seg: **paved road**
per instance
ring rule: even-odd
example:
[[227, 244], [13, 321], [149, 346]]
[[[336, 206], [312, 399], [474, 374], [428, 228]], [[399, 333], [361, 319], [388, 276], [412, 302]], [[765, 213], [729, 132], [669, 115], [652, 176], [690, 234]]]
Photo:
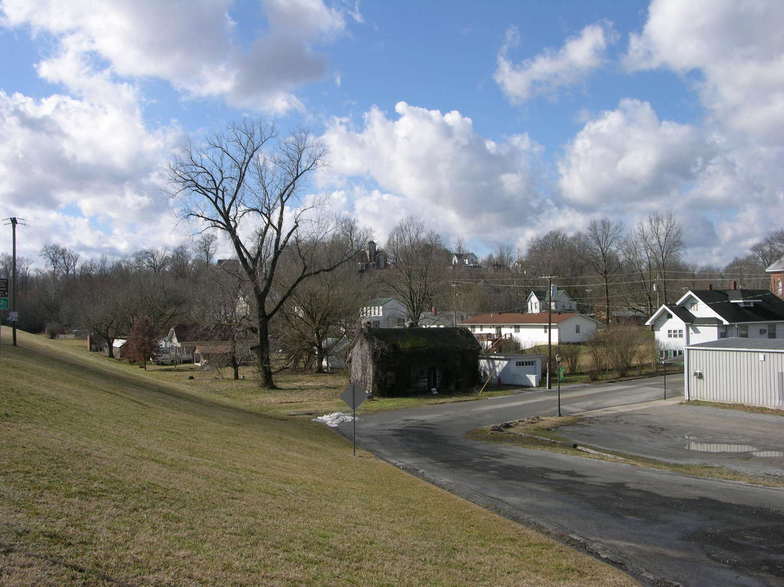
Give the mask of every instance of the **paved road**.
[[[572, 544], [612, 561], [647, 583], [695, 585], [784, 585], [784, 490], [754, 487], [737, 483], [693, 478], [671, 473], [494, 443], [467, 440], [464, 433], [476, 427], [529, 416], [554, 413], [554, 393], [532, 391], [509, 397], [382, 413], [362, 417], [358, 424], [359, 445], [396, 465], [455, 493], [517, 521], [535, 525]], [[563, 391], [563, 406], [566, 414], [628, 403], [651, 401], [661, 397], [661, 380], [652, 379], [605, 386], [576, 387]], [[670, 376], [667, 383], [675, 388], [681, 380]], [[350, 436], [350, 426], [341, 431]]]

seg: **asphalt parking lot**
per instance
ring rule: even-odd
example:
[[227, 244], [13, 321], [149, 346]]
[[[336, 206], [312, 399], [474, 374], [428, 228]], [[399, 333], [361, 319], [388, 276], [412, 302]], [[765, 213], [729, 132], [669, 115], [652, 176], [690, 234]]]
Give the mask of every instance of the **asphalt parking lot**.
[[559, 433], [575, 442], [601, 448], [682, 464], [700, 464], [724, 467], [752, 475], [784, 476], [784, 416], [744, 412], [737, 410], [669, 403], [632, 407], [586, 414], [583, 419], [574, 425], [560, 428]]

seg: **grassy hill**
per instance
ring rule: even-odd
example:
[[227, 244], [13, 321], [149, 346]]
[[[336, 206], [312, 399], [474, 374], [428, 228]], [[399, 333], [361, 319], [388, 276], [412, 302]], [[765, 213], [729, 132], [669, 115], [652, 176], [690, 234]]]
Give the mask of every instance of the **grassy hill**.
[[4, 336], [0, 354], [0, 584], [124, 583], [367, 584], [631, 584], [631, 579], [612, 568], [418, 480], [364, 453], [353, 459], [349, 443], [330, 430], [306, 420], [262, 413], [235, 403], [226, 395], [202, 393], [36, 336], [20, 333], [18, 348], [12, 348]]

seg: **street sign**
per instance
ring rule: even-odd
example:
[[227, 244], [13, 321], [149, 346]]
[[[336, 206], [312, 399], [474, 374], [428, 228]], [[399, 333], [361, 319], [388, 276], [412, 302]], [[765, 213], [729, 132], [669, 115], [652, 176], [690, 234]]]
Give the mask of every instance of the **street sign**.
[[8, 278], [0, 278], [0, 310], [5, 310], [9, 309], [8, 290]]
[[18, 321], [18, 312], [14, 311], [13, 312], [9, 312], [8, 317], [8, 321], [14, 323]]
[[357, 384], [348, 384], [345, 390], [340, 397], [347, 405], [353, 409], [357, 408], [367, 399], [367, 395], [363, 392]]
[[353, 424], [352, 445], [353, 451], [353, 455], [356, 456], [356, 409], [367, 399], [367, 395], [363, 392], [357, 384], [349, 383], [340, 398], [353, 409], [353, 416], [352, 420]]

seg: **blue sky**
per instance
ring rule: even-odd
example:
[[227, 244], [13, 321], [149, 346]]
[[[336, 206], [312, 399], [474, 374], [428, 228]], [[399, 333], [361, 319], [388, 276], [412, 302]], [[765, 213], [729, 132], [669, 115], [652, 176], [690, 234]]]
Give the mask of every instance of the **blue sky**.
[[320, 194], [330, 209], [354, 216], [382, 242], [393, 225], [407, 214], [421, 216], [449, 242], [461, 237], [481, 255], [506, 242], [524, 251], [529, 239], [554, 228], [577, 233], [593, 218], [611, 217], [630, 229], [650, 212], [673, 212], [684, 227], [689, 262], [726, 263], [771, 230], [778, 229], [784, 208], [782, 131], [784, 127], [784, 3], [760, 0], [487, 2], [369, 2], [306, 0], [104, 1], [0, 0], [0, 129], [7, 140], [0, 150], [0, 170], [9, 180], [0, 189], [1, 214], [25, 217], [28, 222], [22, 252], [32, 258], [45, 243], [55, 242], [76, 249], [86, 257], [123, 254], [142, 247], [171, 247], [189, 240], [198, 228], [177, 220], [176, 203], [166, 196], [165, 166], [184, 139], [222, 129], [228, 122], [250, 116], [274, 120], [282, 132], [305, 126], [328, 145], [328, 167], [307, 186], [307, 195]]

